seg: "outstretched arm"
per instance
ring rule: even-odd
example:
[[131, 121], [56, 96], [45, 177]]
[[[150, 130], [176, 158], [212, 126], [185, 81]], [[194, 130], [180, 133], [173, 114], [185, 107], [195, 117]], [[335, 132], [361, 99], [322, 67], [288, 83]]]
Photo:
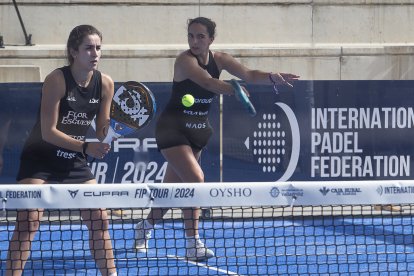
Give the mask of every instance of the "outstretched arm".
[[223, 69], [227, 71], [231, 74], [249, 83], [256, 84], [286, 85], [292, 87], [293, 81], [298, 80], [299, 76], [294, 74], [288, 73], [277, 73], [267, 72], [259, 70], [253, 70], [248, 68], [242, 64], [232, 56], [226, 53], [218, 52], [216, 54], [216, 59]]
[[196, 83], [207, 90], [218, 94], [233, 95], [234, 93], [232, 86], [228, 83], [218, 79], [213, 78], [207, 71], [203, 69], [199, 66], [196, 58], [187, 51], [185, 51], [178, 56], [175, 62], [174, 69], [174, 81], [182, 81], [186, 79], [189, 79]]

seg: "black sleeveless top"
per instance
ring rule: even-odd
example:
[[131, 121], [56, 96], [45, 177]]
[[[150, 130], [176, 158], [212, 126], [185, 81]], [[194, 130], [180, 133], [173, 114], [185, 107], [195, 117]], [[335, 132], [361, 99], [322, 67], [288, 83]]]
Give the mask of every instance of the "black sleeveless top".
[[[63, 73], [65, 79], [66, 89], [64, 97], [60, 100], [59, 107], [59, 112], [57, 125], [57, 129], [77, 140], [85, 141], [84, 140], [91, 123], [98, 111], [101, 100], [102, 83], [101, 72], [94, 70], [93, 75], [87, 87], [80, 87], [75, 81], [71, 73], [69, 65], [64, 67], [59, 68]], [[42, 161], [50, 164], [57, 170], [70, 170], [76, 159], [83, 157], [81, 153], [62, 148], [47, 142], [42, 139], [41, 131], [40, 108], [37, 121], [30, 134], [24, 146], [21, 159], [29, 159]]]
[[[173, 89], [171, 97], [169, 101], [165, 110], [169, 112], [179, 113], [189, 118], [196, 117], [200, 120], [201, 119], [206, 119], [212, 102], [216, 94], [205, 89], [200, 86], [194, 82], [188, 79], [179, 82], [173, 81]], [[218, 79], [220, 74], [212, 53], [210, 50], [209, 55], [209, 61], [207, 65], [203, 65], [197, 59], [199, 66], [206, 70], [212, 77]], [[182, 104], [181, 99], [186, 94], [191, 94], [195, 99], [195, 103], [190, 107], [186, 107]]]
[[[157, 122], [156, 133], [156, 137], [158, 148], [162, 149], [179, 145], [189, 145], [196, 148], [201, 149], [206, 145], [213, 131], [208, 119], [208, 114], [212, 103], [216, 94], [203, 88], [189, 79], [178, 82], [173, 81], [172, 93], [168, 103]], [[212, 52], [209, 52], [209, 61], [207, 65], [203, 65], [198, 61], [199, 66], [206, 70], [213, 78], [219, 79], [220, 72], [214, 59]], [[185, 107], [182, 103], [182, 97], [186, 94], [191, 94], [195, 100], [194, 104], [190, 107]]]

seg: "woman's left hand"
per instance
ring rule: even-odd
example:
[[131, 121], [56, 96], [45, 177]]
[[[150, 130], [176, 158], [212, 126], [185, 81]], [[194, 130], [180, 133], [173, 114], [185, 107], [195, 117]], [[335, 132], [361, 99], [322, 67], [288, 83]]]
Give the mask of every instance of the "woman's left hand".
[[271, 76], [272, 80], [278, 84], [286, 85], [290, 87], [293, 87], [292, 82], [299, 79], [301, 77], [294, 74], [288, 73], [272, 73]]

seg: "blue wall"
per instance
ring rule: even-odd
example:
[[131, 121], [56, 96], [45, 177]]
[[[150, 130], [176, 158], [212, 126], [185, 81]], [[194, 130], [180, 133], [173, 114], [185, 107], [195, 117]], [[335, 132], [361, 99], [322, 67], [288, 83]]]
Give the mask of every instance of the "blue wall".
[[[151, 123], [134, 135], [119, 139], [112, 144], [112, 151], [104, 159], [92, 163], [91, 167], [99, 183], [120, 183], [161, 182], [165, 172], [166, 164], [164, 159], [157, 149], [154, 135], [156, 117]], [[20, 155], [24, 142], [36, 120], [40, 101], [41, 83], [10, 83], [8, 84], [0, 84], [0, 102], [3, 107], [0, 111], [0, 125], [10, 118], [12, 122], [3, 154], [4, 166], [0, 178], [0, 183], [14, 183], [18, 168]], [[219, 142], [219, 102], [217, 97], [212, 106], [211, 117], [212, 125], [216, 132], [207, 148], [203, 154], [201, 164], [206, 169], [205, 176], [207, 181], [220, 181]], [[157, 117], [169, 99], [171, 88], [171, 83], [145, 83], [154, 94], [157, 102]], [[90, 139], [95, 136], [92, 127], [89, 135]], [[116, 90], [121, 83], [115, 83]]]
[[223, 129], [224, 144], [223, 181], [272, 181], [301, 180], [348, 180], [379, 179], [411, 179], [413, 172], [411, 157], [414, 147], [413, 136], [414, 116], [412, 107], [414, 102], [414, 81], [298, 81], [293, 88], [281, 87], [278, 95], [268, 86], [247, 86], [258, 113], [255, 118], [249, 117], [236, 100], [224, 96]]
[[[411, 179], [413, 172], [411, 157], [414, 146], [413, 138], [414, 114], [412, 107], [414, 100], [414, 81], [298, 81], [293, 88], [279, 87], [279, 94], [275, 93], [271, 86], [247, 85], [258, 114], [255, 118], [250, 117], [237, 100], [233, 97], [223, 97], [223, 118], [222, 123], [223, 135], [223, 181], [347, 180], [380, 179]], [[93, 163], [92, 168], [100, 183], [161, 182], [165, 168], [165, 161], [156, 148], [154, 136], [155, 119], [151, 124], [135, 135], [120, 139], [112, 145], [113, 150], [104, 160]], [[12, 120], [7, 142], [3, 151], [4, 165], [0, 179], [0, 183], [13, 183], [18, 167], [21, 148], [36, 119], [40, 97], [41, 83], [0, 84], [0, 125], [8, 120]], [[202, 162], [207, 181], [220, 181], [220, 127], [219, 102], [217, 97], [210, 113], [210, 120], [215, 130], [213, 137], [203, 155]], [[171, 83], [145, 83], [155, 94], [158, 107], [158, 115], [170, 97]], [[139, 152], [133, 148], [145, 149]], [[93, 137], [92, 130], [89, 137]]]

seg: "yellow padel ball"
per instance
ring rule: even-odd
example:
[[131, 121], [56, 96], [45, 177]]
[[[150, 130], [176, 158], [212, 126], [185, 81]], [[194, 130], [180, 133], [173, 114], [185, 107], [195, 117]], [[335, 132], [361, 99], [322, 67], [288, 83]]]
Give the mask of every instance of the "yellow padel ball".
[[194, 98], [191, 94], [187, 94], [182, 97], [182, 104], [186, 107], [191, 107], [194, 103], [195, 99]]

